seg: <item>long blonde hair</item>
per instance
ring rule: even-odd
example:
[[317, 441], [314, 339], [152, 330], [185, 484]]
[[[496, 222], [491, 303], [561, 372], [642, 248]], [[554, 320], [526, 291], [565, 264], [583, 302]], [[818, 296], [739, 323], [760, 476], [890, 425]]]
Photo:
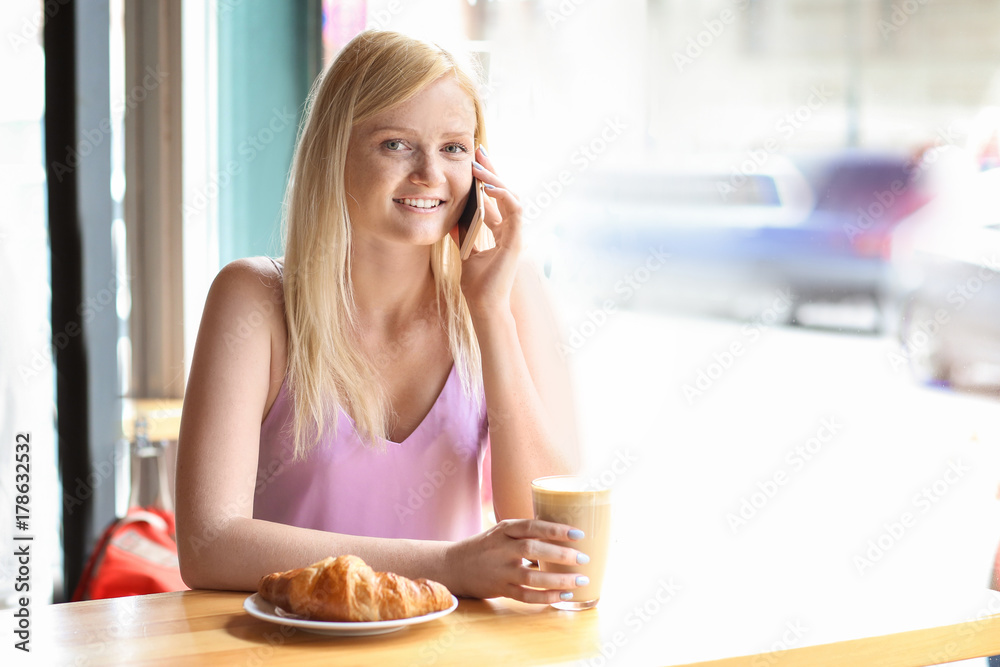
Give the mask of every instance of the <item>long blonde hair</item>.
[[[441, 77], [452, 74], [474, 103], [476, 116], [475, 145], [486, 145], [484, 115], [474, 73], [444, 49], [395, 32], [368, 30], [353, 39], [314, 83], [298, 138], [284, 200], [285, 251], [283, 288], [288, 332], [288, 382], [294, 405], [293, 435], [296, 459], [305, 458], [331, 421], [335, 434], [340, 406], [353, 418], [358, 434], [377, 448], [383, 448], [394, 416], [386, 392], [378, 378], [373, 361], [359, 350], [355, 336], [355, 307], [351, 277], [351, 226], [346, 203], [345, 166], [352, 126], [405, 101]], [[478, 403], [482, 400], [481, 358], [469, 311], [460, 287], [461, 261], [453, 241], [447, 235], [431, 247], [431, 266], [437, 293], [438, 315], [447, 328], [449, 345], [464, 391]]]

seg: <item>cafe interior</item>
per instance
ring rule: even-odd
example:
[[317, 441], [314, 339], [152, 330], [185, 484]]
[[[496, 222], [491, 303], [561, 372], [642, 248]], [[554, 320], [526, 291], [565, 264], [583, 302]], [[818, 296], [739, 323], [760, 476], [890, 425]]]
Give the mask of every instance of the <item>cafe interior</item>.
[[[0, 170], [0, 266], [6, 317], [0, 325], [0, 473], [7, 517], [0, 521], [4, 664], [711, 665], [1000, 665], [1000, 4], [985, 0], [8, 0], [0, 8]], [[460, 54], [477, 72], [492, 165], [521, 206], [522, 258], [537, 274], [559, 343], [550, 353], [570, 379], [561, 397], [572, 409], [578, 497], [596, 497], [610, 519], [586, 537], [604, 541], [587, 573], [595, 591], [577, 606], [444, 594], [444, 607], [400, 619], [324, 621], [253, 592], [197, 586], [179, 568], [175, 511], [185, 488], [176, 484], [178, 441], [195, 344], [210, 288], [222, 268], [243, 257], [283, 257], [286, 192], [313, 85], [364, 30], [396, 31]], [[482, 531], [498, 526], [488, 450], [479, 461]], [[415, 510], [452, 479], [447, 469], [410, 490], [409, 510]], [[543, 559], [527, 558], [521, 567], [546, 572]], [[544, 493], [531, 485], [538, 519]]]

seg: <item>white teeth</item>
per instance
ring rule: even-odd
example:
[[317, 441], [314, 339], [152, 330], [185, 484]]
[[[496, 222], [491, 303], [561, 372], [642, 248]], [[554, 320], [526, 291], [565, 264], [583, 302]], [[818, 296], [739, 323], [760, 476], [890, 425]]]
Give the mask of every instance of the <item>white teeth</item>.
[[441, 203], [441, 200], [410, 199], [403, 199], [401, 200], [397, 200], [407, 205], [419, 208], [433, 208], [437, 206]]

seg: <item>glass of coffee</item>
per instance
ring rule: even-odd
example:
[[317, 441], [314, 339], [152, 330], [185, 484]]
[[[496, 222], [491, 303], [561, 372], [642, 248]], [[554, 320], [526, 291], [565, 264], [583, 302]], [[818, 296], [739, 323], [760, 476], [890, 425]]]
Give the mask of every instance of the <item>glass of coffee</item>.
[[592, 482], [576, 476], [564, 475], [538, 478], [532, 482], [532, 495], [535, 518], [565, 524], [584, 532], [583, 539], [566, 542], [552, 542], [558, 545], [573, 548], [590, 557], [588, 563], [571, 566], [540, 561], [539, 566], [542, 572], [574, 573], [588, 576], [588, 585], [572, 589], [573, 599], [551, 604], [556, 608], [566, 610], [582, 610], [595, 607], [599, 599], [605, 571], [610, 537], [610, 488], [596, 488]]

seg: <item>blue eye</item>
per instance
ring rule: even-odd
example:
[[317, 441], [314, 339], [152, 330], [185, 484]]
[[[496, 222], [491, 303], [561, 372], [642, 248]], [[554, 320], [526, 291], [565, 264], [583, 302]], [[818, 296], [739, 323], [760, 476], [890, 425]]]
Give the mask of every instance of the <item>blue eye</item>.
[[383, 146], [389, 150], [392, 151], [400, 150], [402, 147], [402, 142], [399, 140], [389, 140], [385, 142], [384, 141]]
[[455, 154], [460, 152], [463, 153], [468, 153], [468, 149], [465, 145], [458, 143], [454, 144], [451, 144], [445, 147], [446, 152], [449, 152]]

